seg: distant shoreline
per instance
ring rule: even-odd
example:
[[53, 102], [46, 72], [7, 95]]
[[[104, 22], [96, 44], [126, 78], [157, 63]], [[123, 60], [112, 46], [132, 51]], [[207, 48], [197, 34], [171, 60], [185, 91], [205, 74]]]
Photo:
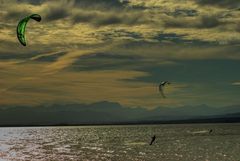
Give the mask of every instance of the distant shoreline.
[[43, 124], [39, 123], [33, 124], [14, 124], [0, 125], [0, 127], [43, 127], [62, 126], [104, 126], [123, 125], [152, 125], [171, 124], [202, 124], [223, 123], [240, 123], [240, 118], [238, 117], [236, 118], [219, 118], [201, 119], [195, 119], [181, 120], [177, 120], [159, 121], [141, 121], [123, 122], [112, 122], [108, 123], [104, 122], [94, 123], [68, 123], [50, 124]]

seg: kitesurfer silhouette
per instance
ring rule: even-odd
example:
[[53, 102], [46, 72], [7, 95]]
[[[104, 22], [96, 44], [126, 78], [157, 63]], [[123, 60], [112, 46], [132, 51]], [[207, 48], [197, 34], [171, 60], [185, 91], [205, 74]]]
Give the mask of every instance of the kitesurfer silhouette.
[[155, 134], [152, 138], [152, 141], [151, 139], [150, 145], [152, 145], [156, 138]]
[[209, 133], [210, 135], [213, 131], [211, 128], [209, 131]]

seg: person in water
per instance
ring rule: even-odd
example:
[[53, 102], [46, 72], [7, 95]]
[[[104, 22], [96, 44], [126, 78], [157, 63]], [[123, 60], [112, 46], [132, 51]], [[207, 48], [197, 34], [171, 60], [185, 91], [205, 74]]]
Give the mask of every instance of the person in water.
[[152, 141], [151, 139], [150, 145], [152, 145], [156, 138], [155, 134], [152, 138]]
[[213, 131], [211, 128], [209, 131], [209, 133], [210, 135]]

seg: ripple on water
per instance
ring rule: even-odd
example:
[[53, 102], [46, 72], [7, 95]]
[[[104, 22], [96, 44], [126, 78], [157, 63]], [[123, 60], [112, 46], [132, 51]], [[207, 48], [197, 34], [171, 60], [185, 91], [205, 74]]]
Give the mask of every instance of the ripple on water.
[[[239, 124], [213, 124], [209, 125], [203, 124], [198, 124], [196, 125], [156, 125], [152, 126], [148, 125], [144, 126], [109, 126], [87, 127], [63, 127], [21, 128], [0, 128], [0, 158], [7, 160], [60, 160], [95, 160], [99, 161], [104, 160], [147, 160], [145, 161], [160, 160], [168, 161], [177, 160], [181, 161], [204, 160], [214, 160], [235, 161], [240, 158], [240, 128]], [[153, 133], [157, 136], [156, 140], [152, 146], [148, 145]], [[211, 128], [215, 132], [210, 135], [206, 132]]]

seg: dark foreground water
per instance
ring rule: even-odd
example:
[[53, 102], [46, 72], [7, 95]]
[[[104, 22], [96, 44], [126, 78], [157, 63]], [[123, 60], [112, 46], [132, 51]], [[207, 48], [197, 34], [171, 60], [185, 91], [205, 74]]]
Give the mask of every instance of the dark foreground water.
[[[126, 161], [131, 160], [138, 161], [142, 160], [153, 161], [224, 161], [240, 161], [240, 124], [189, 124], [187, 125], [156, 125], [122, 126], [85, 126], [63, 127], [30, 127], [8, 128], [0, 128], [0, 160], [35, 160], [33, 161], [42, 160], [54, 160], [58, 161], [63, 160], [65, 161], [70, 160], [88, 160], [105, 161], [109, 160], [118, 161]], [[149, 144], [152, 134], [157, 136], [155, 143], [151, 146]], [[208, 132], [209, 128], [214, 130], [210, 135]]]

